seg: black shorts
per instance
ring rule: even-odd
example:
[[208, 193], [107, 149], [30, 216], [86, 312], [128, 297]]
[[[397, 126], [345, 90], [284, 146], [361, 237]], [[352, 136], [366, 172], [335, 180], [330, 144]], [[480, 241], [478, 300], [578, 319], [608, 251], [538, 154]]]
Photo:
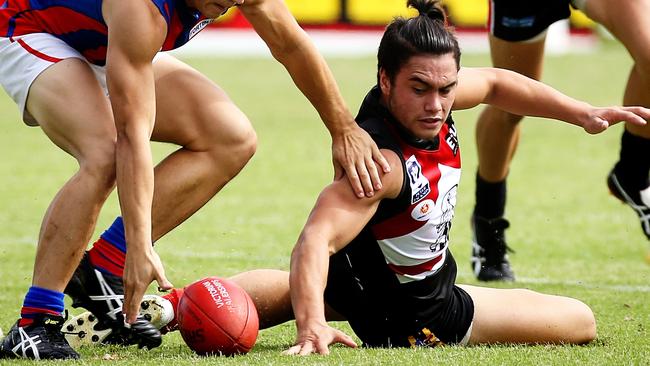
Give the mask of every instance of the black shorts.
[[474, 305], [470, 296], [462, 289], [454, 285], [456, 270], [455, 262], [450, 254], [439, 272], [430, 278], [406, 284], [399, 284], [395, 276], [387, 267], [384, 260], [376, 261], [372, 253], [366, 252], [365, 258], [359, 258], [350, 253], [340, 252], [330, 258], [330, 266], [327, 286], [325, 292], [325, 300], [329, 306], [345, 317], [356, 334], [366, 347], [395, 347], [434, 346], [438, 343], [453, 344], [460, 343], [468, 332], [473, 321]]
[[488, 24], [491, 34], [497, 38], [507, 41], [513, 42], [530, 40], [542, 33], [552, 24], [557, 21], [568, 18], [571, 14], [570, 10], [571, 0], [490, 0], [490, 13]]

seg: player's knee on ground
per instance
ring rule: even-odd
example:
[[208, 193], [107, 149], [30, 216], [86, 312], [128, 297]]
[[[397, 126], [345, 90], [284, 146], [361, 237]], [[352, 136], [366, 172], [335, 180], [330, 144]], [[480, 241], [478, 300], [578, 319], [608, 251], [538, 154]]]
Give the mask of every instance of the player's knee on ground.
[[571, 299], [573, 302], [573, 309], [574, 315], [572, 316], [574, 328], [574, 331], [571, 335], [572, 339], [571, 343], [580, 344], [585, 344], [593, 341], [596, 337], [596, 321], [593, 312], [587, 305], [580, 301], [575, 299]]

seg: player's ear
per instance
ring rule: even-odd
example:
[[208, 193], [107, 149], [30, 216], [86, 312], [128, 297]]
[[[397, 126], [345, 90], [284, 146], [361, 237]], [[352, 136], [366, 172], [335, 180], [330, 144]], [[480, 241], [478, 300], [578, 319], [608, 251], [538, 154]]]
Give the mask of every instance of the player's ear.
[[382, 94], [387, 95], [391, 94], [390, 93], [391, 83], [390, 78], [387, 74], [385, 70], [386, 69], [380, 68], [379, 73], [379, 86], [381, 90]]

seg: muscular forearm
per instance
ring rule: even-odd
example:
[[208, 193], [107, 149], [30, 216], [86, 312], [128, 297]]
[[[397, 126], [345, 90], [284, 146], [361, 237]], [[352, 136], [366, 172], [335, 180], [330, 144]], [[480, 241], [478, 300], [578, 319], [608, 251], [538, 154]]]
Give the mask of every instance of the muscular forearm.
[[584, 121], [592, 106], [587, 103], [579, 101], [567, 96], [547, 85], [513, 72], [494, 68], [495, 80], [493, 87], [485, 102], [493, 105], [514, 114], [550, 118], [565, 121], [575, 125], [582, 126]]
[[354, 127], [354, 121], [343, 99], [333, 76], [328, 66], [313, 44], [303, 36], [298, 40], [299, 44], [289, 52], [277, 58], [285, 67], [291, 76], [295, 84], [308, 99], [318, 112], [324, 123], [332, 135], [341, 134]]
[[323, 295], [326, 284], [329, 262], [329, 254], [327, 244], [317, 245], [314, 241], [307, 239], [307, 235], [303, 232], [291, 256], [290, 287], [291, 298], [297, 325], [299, 329], [307, 322], [314, 321], [321, 323], [325, 323], [324, 306], [324, 300]]
[[345, 105], [337, 86], [334, 78], [326, 63], [306, 33], [300, 27], [282, 0], [248, 0], [239, 8], [268, 46], [272, 54], [288, 71], [296, 85], [316, 109], [330, 132], [333, 136], [342, 134], [354, 128], [355, 124], [352, 116]]
[[116, 157], [117, 189], [124, 219], [126, 240], [129, 246], [129, 250], [147, 250], [151, 244], [151, 211], [154, 181], [152, 159], [148, 141], [148, 136], [144, 130], [139, 133], [134, 133], [135, 136], [118, 135]]

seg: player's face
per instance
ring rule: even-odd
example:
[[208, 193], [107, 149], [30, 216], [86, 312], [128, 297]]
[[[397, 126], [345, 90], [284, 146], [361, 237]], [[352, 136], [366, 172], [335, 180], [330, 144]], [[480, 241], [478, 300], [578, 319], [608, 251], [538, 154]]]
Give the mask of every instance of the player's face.
[[386, 106], [397, 120], [417, 138], [431, 140], [438, 134], [450, 111], [455, 98], [458, 71], [455, 60], [451, 53], [439, 56], [419, 55], [411, 57], [402, 67], [392, 81], [384, 71], [380, 69], [380, 84], [383, 100]]
[[189, 5], [197, 9], [202, 14], [208, 18], [216, 18], [223, 14], [231, 7], [240, 5], [244, 3], [244, 0], [187, 0]]

